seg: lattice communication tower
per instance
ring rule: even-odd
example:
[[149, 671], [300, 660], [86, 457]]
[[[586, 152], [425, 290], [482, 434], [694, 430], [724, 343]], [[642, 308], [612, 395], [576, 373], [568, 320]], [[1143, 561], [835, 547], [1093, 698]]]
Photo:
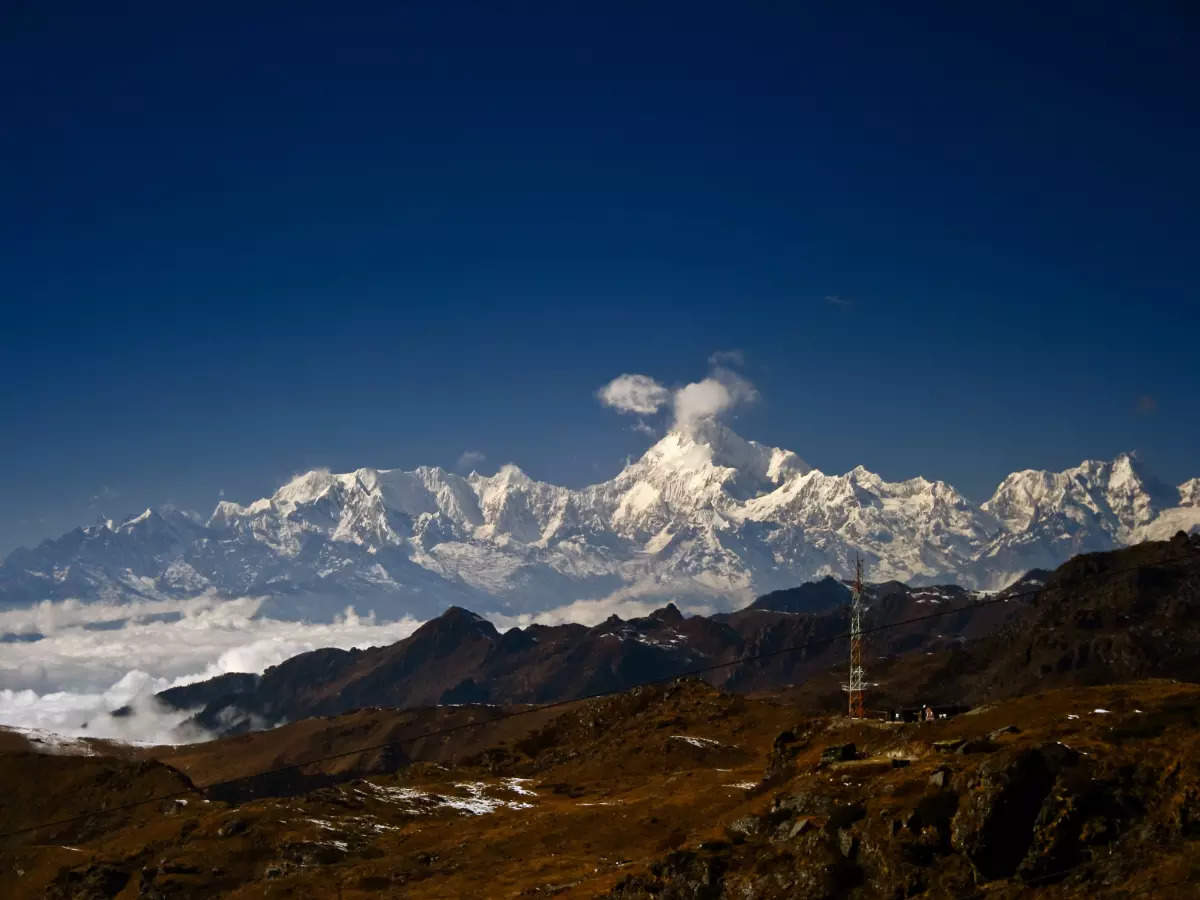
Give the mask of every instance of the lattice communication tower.
[[861, 718], [865, 717], [864, 704], [864, 669], [862, 663], [862, 559], [857, 557], [855, 579], [853, 583], [850, 610], [850, 666], [848, 691], [849, 695], [849, 718]]

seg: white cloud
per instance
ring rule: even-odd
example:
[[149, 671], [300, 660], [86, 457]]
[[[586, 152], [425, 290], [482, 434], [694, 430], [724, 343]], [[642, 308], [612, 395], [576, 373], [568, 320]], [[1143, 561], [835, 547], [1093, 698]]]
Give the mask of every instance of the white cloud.
[[741, 367], [745, 365], [745, 356], [743, 351], [739, 349], [731, 349], [729, 350], [717, 351], [710, 355], [709, 360], [709, 364], [714, 367], [729, 366], [736, 366]]
[[[236, 671], [259, 672], [296, 654], [324, 647], [350, 648], [389, 644], [408, 636], [421, 623], [410, 618], [392, 622], [376, 622], [374, 615], [361, 616], [351, 607], [331, 623], [313, 624], [258, 617], [261, 598], [224, 599], [207, 595], [181, 602], [155, 601], [127, 604], [40, 603], [29, 609], [0, 612], [0, 633], [42, 636], [38, 640], [5, 642], [0, 660], [0, 724], [51, 730], [61, 734], [116, 737], [126, 740], [168, 740], [172, 728], [187, 716], [155, 710], [150, 696], [162, 689]], [[107, 714], [123, 704], [132, 704], [139, 714], [116, 720]]]
[[[43, 743], [60, 744], [53, 736], [68, 735], [157, 744], [179, 743], [183, 736], [175, 730], [191, 715], [190, 711], [170, 710], [151, 699], [153, 692], [171, 686], [167, 679], [156, 679], [141, 670], [132, 670], [106, 691], [85, 693], [67, 691], [39, 694], [31, 689], [18, 690], [0, 689], [0, 723], [26, 732]], [[189, 740], [202, 740], [211, 736], [201, 729], [192, 727], [186, 736]], [[113, 717], [108, 713], [127, 705], [134, 711], [131, 716]]]
[[732, 397], [726, 387], [714, 378], [706, 378], [698, 382], [690, 383], [677, 391], [674, 398], [674, 404], [677, 424], [686, 424], [701, 419], [716, 416], [733, 405]]
[[[326, 647], [349, 648], [389, 645], [410, 635], [421, 623], [412, 618], [382, 623], [349, 607], [331, 623], [317, 624], [259, 617], [263, 597], [225, 598], [207, 593], [184, 601], [151, 600], [128, 603], [42, 602], [27, 609], [0, 611], [0, 633], [31, 638], [0, 643], [0, 724], [72, 737], [98, 737], [158, 743], [205, 739], [202, 733], [182, 735], [176, 730], [189, 716], [191, 711], [166, 710], [152, 698], [158, 691], [232, 672], [260, 672], [300, 653]], [[707, 614], [730, 607], [729, 585], [718, 590], [692, 579], [669, 585], [651, 580], [628, 586], [603, 599], [581, 600], [542, 612], [515, 616], [487, 615], [499, 628], [572, 622], [594, 625], [615, 614], [627, 619], [646, 615], [665, 604], [664, 592], [687, 614]], [[114, 718], [109, 713], [127, 704], [135, 714]]]
[[684, 386], [675, 392], [673, 400], [676, 424], [685, 426], [707, 418], [715, 418], [736, 406], [756, 401], [759, 395], [753, 384], [739, 374], [724, 368], [715, 368], [708, 378]]
[[[760, 396], [751, 381], [721, 363], [740, 365], [744, 363], [744, 354], [739, 349], [715, 351], [709, 358], [711, 370], [707, 377], [672, 391], [649, 376], [638, 374], [622, 374], [600, 389], [596, 394], [604, 405], [626, 414], [650, 415], [669, 404], [673, 409], [675, 425], [685, 427], [701, 420], [720, 416], [734, 407], [756, 401]], [[654, 437], [655, 429], [640, 419], [632, 430]]]
[[620, 413], [647, 415], [655, 413], [669, 401], [671, 395], [669, 390], [651, 377], [640, 374], [622, 374], [600, 389], [597, 394], [602, 404], [616, 410]]
[[465, 450], [459, 457], [456, 464], [457, 469], [464, 471], [469, 471], [474, 469], [486, 460], [486, 454], [477, 450]]

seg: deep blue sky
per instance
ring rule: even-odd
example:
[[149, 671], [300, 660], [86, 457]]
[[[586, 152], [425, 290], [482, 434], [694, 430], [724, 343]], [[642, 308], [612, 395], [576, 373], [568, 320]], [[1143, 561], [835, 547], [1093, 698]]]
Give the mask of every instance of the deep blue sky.
[[1136, 447], [1167, 481], [1200, 475], [1199, 255], [1200, 210], [1197, 20], [1184, 4], [1071, 4], [1053, 13], [1007, 4], [906, 5], [904, 13], [849, 4], [553, 3], [100, 4], [33, 1], [6, 5], [0, 25], [0, 290], [0, 554], [93, 519], [167, 501], [209, 512], [219, 493], [247, 502], [302, 468], [447, 464], [472, 448], [545, 479], [577, 485], [610, 476], [648, 441], [593, 398], [597, 387], [621, 372], [644, 372], [673, 385], [702, 377], [711, 351], [739, 347], [764, 400], [733, 423], [746, 436], [791, 448], [827, 472], [863, 464], [893, 479], [920, 473], [946, 479], [980, 500], [1013, 468], [1058, 467]]

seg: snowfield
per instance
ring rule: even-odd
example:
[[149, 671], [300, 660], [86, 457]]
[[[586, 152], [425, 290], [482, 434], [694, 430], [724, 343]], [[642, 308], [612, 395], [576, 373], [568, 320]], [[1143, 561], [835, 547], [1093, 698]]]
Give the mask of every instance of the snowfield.
[[839, 476], [816, 471], [793, 452], [744, 439], [711, 418], [675, 428], [609, 481], [575, 490], [536, 481], [511, 464], [494, 474], [461, 476], [437, 467], [403, 470], [310, 471], [246, 506], [223, 500], [207, 521], [169, 508], [148, 510], [123, 522], [107, 521], [11, 554], [0, 569], [0, 609], [24, 608], [47, 601], [142, 603], [210, 594], [265, 597], [263, 615], [328, 622], [351, 602], [385, 620], [434, 616], [452, 604], [521, 621], [552, 610], [600, 604], [675, 601], [685, 608], [729, 609], [765, 592], [848, 571], [860, 553], [872, 581], [894, 579], [917, 585], [953, 582], [984, 591], [1003, 587], [1032, 568], [1052, 568], [1074, 555], [1200, 528], [1200, 479], [1167, 488], [1143, 472], [1135, 455], [1123, 454], [1109, 462], [1088, 461], [1062, 472], [1023, 470], [1005, 478], [989, 501], [976, 505], [946, 483], [918, 477], [892, 484], [861, 467]]

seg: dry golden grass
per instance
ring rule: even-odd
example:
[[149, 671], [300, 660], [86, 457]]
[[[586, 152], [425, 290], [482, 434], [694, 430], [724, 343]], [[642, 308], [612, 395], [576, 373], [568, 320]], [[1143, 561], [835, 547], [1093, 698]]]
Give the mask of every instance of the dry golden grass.
[[[741, 819], [769, 815], [775, 797], [817, 793], [834, 804], [865, 804], [870, 813], [860, 830], [864, 851], [886, 822], [907, 820], [930, 794], [929, 777], [942, 766], [963, 779], [987, 757], [1054, 740], [1115, 768], [1148, 764], [1178, 780], [1179, 789], [1145, 814], [1145, 829], [1159, 829], [1200, 792], [1200, 732], [1186, 714], [1200, 703], [1200, 686], [1150, 680], [1126, 685], [1067, 689], [1000, 703], [965, 716], [928, 725], [898, 725], [802, 715], [776, 697], [734, 697], [694, 682], [578, 704], [558, 714], [492, 723], [460, 742], [429, 744], [421, 762], [392, 773], [354, 777], [380, 761], [353, 756], [339, 770], [348, 779], [303, 795], [257, 799], [237, 806], [191, 797], [185, 806], [170, 801], [9, 840], [0, 854], [0, 895], [7, 897], [512, 897], [531, 896], [594, 897], [611, 891], [630, 875], [626, 893], [638, 897], [637, 878], [653, 883], [652, 865], [682, 847], [723, 854], [729, 894], [759, 885], [757, 896], [789, 896], [765, 874], [769, 855], [791, 854], [788, 865], [803, 866], [803, 844], [762, 840], [730, 843], [728, 826]], [[164, 765], [116, 759], [45, 757], [12, 752], [1, 756], [5, 822], [13, 827], [137, 799], [187, 783]], [[425, 714], [365, 711], [208, 745], [156, 753], [200, 781], [233, 777], [320, 751], [330, 752], [473, 713], [452, 709]], [[1145, 841], [1125, 836], [1123, 869], [1110, 867], [1112, 896], [1132, 878], [1152, 886], [1190, 875], [1200, 842], [1166, 843], [1152, 856]], [[947, 856], [939, 877], [929, 878], [925, 896], [953, 896], [954, 884], [973, 883], [966, 860]], [[937, 741], [980, 739], [1009, 724], [1021, 730], [996, 736], [993, 751], [964, 755], [936, 750]], [[821, 767], [819, 754], [830, 744], [853, 742], [867, 762]], [[763, 785], [776, 736], [793, 730], [796, 753]], [[1038, 888], [1038, 897], [1105, 896], [1069, 879]], [[1009, 879], [984, 886], [986, 896], [1031, 896], [1029, 887]], [[828, 816], [813, 815], [813, 833], [828, 833]], [[857, 897], [880, 896], [868, 880], [855, 889]], [[494, 811], [475, 814], [461, 807], [493, 801]], [[894, 756], [909, 761], [903, 769], [891, 766]]]

